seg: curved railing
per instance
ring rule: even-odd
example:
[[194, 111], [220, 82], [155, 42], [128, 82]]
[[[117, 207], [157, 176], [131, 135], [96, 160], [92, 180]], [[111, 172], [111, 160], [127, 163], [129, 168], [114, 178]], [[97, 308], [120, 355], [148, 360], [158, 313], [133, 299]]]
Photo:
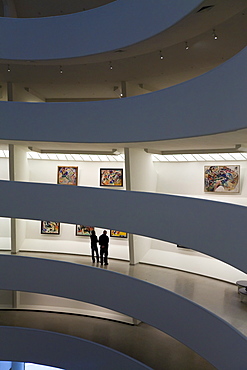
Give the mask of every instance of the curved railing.
[[[86, 224], [118, 230], [124, 230], [130, 233], [141, 235], [187, 246], [193, 249], [216, 258], [246, 272], [247, 248], [246, 249], [247, 231], [246, 225], [247, 207], [225, 203], [186, 197], [153, 193], [94, 188], [77, 186], [78, 187], [22, 182], [0, 181], [0, 189], [1, 199], [0, 216], [25, 219], [46, 220], [76, 224]], [[78, 203], [78, 198], [84, 201]]]
[[83, 301], [108, 308], [136, 318], [167, 333], [189, 347], [210, 362], [217, 368], [228, 369], [238, 368], [243, 369], [246, 363], [245, 353], [246, 347], [246, 337], [239, 332], [229, 324], [200, 306], [170, 291], [143, 281], [124, 275], [101, 269], [64, 262], [27, 257], [0, 255], [0, 289], [23, 291], [52, 295]]
[[165, 30], [173, 25], [189, 13], [200, 4], [203, 0], [156, 0], [155, 2], [148, 0], [118, 0], [107, 5], [84, 12], [56, 17], [24, 19], [10, 18], [0, 18], [0, 59], [15, 60], [43, 60], [67, 58], [72, 58], [101, 53], [116, 50], [137, 43], [153, 36]]
[[246, 90], [247, 68], [246, 69], [247, 47], [243, 51], [220, 66], [201, 76], [175, 86], [157, 92], [129, 98], [95, 102], [73, 103], [40, 103], [0, 102], [1, 119], [0, 124], [0, 139], [11, 140], [26, 140], [60, 142], [106, 143], [155, 141], [206, 135], [242, 129], [247, 127], [246, 119], [247, 115]]
[[86, 369], [131, 369], [135, 370], [142, 369], [150, 369], [150, 368], [134, 359], [114, 350], [87, 340], [61, 334], [46, 331], [14, 327], [6, 327], [0, 326], [0, 356], [1, 360], [21, 362], [29, 362], [62, 368], [71, 370]]

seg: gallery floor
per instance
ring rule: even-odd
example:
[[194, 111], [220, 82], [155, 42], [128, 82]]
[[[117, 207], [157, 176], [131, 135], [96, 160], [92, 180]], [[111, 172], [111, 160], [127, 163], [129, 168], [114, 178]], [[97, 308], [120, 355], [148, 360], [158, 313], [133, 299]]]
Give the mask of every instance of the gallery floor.
[[[162, 332], [142, 322], [136, 326], [100, 319], [75, 315], [58, 313], [6, 310], [0, 310], [0, 325], [22, 326], [58, 332], [85, 338], [111, 347], [139, 360], [154, 369], [213, 369], [213, 366], [182, 344]], [[127, 262], [114, 260], [110, 260], [108, 266], [101, 267], [114, 271], [136, 277], [173, 291], [203, 306], [221, 317], [247, 336], [247, 299], [242, 303], [237, 292], [237, 287], [232, 284], [192, 274], [166, 268], [141, 264], [130, 266]], [[21, 252], [20, 255], [60, 260], [82, 264], [91, 265], [90, 257], [81, 256], [37, 253], [27, 253]], [[198, 340], [200, 335], [198, 331]]]

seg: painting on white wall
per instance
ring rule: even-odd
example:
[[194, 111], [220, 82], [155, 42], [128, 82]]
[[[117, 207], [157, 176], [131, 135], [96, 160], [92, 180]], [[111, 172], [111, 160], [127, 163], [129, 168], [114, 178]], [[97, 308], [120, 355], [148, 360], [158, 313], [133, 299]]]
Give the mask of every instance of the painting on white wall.
[[112, 230], [110, 230], [110, 236], [112, 237], [123, 238], [127, 238], [127, 233], [122, 231]]
[[60, 224], [59, 222], [47, 221], [41, 221], [41, 234], [52, 234], [59, 235], [60, 233]]
[[81, 225], [76, 225], [76, 236], [90, 236], [92, 231], [94, 230], [94, 227]]
[[204, 192], [230, 193], [239, 193], [240, 189], [240, 165], [231, 165], [227, 166], [204, 166]]
[[123, 185], [123, 169], [100, 169], [100, 186], [109, 186], [122, 187]]
[[58, 184], [73, 185], [77, 185], [78, 173], [78, 167], [74, 167], [58, 166], [57, 178], [57, 182]]

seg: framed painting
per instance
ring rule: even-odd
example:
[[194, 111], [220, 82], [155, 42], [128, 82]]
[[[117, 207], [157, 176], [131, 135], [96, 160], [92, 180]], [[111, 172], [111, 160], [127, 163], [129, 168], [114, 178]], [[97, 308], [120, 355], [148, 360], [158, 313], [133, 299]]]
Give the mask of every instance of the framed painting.
[[71, 185], [77, 185], [78, 179], [78, 167], [74, 167], [58, 166], [57, 177], [57, 182], [58, 184]]
[[239, 193], [240, 189], [240, 165], [232, 165], [226, 166], [204, 166], [204, 192], [230, 193]]
[[123, 185], [123, 169], [100, 169], [100, 186], [105, 186], [122, 187]]
[[59, 235], [60, 233], [60, 224], [59, 222], [47, 221], [41, 221], [41, 234], [50, 234]]
[[76, 225], [76, 236], [90, 236], [92, 231], [94, 230], [94, 227], [81, 225]]
[[127, 233], [122, 231], [112, 230], [110, 230], [110, 236], [112, 237], [123, 238], [127, 238]]

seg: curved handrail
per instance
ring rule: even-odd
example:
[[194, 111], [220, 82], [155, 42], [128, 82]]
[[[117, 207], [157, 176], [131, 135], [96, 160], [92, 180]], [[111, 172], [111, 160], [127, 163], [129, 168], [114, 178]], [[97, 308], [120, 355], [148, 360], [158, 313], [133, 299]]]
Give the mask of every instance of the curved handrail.
[[245, 352], [246, 348], [246, 337], [220, 318], [207, 310], [185, 298], [165, 289], [135, 278], [109, 271], [87, 266], [58, 261], [46, 260], [38, 258], [0, 255], [0, 289], [23, 291], [52, 295], [83, 301], [105, 307], [139, 319], [165, 332], [186, 345], [210, 362], [217, 368], [231, 369], [235, 368], [242, 369], [246, 364]]
[[12, 18], [0, 18], [0, 59], [15, 60], [45, 60], [67, 58], [72, 58], [101, 53], [116, 50], [137, 43], [153, 36], [165, 30], [173, 25], [189, 13], [200, 4], [203, 0], [157, 0], [153, 2], [149, 0], [119, 0], [101, 7], [84, 12], [55, 17], [22, 19]]
[[246, 69], [247, 47], [244, 50], [220, 66], [201, 76], [175, 86], [157, 92], [129, 98], [94, 102], [72, 103], [40, 103], [0, 102], [1, 119], [0, 124], [0, 139], [11, 140], [65, 142], [106, 143], [119, 143], [156, 141], [206, 135], [242, 129], [247, 127], [246, 119], [247, 115], [246, 92], [247, 69]]
[[[35, 183], [5, 181], [1, 180], [0, 185], [1, 203], [0, 216], [24, 219], [47, 220], [76, 224], [81, 223], [118, 230], [124, 230], [128, 232], [187, 246], [193, 249], [216, 258], [246, 272], [247, 248], [246, 249], [247, 232], [246, 223], [247, 207], [226, 203], [179, 196], [142, 192], [94, 188], [77, 186], [78, 187]], [[83, 202], [77, 202], [80, 198]]]
[[14, 327], [8, 327], [0, 326], [0, 356], [1, 360], [21, 362], [29, 362], [51, 366], [59, 367], [61, 369], [69, 369], [73, 370], [84, 369], [103, 369], [108, 370], [112, 368], [119, 369], [150, 369], [149, 367], [130, 357], [108, 347], [83, 339], [57, 333], [34, 329]]

